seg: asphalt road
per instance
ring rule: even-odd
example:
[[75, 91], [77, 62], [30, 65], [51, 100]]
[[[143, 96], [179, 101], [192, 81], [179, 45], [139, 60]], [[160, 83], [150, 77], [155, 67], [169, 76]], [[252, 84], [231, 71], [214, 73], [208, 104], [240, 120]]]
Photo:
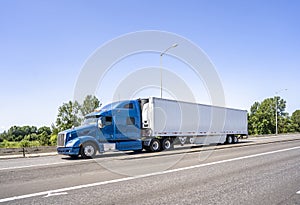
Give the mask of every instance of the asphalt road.
[[290, 141], [282, 141], [278, 138], [264, 138], [252, 140], [246, 140], [242, 143], [235, 145], [227, 145], [178, 149], [169, 152], [132, 154], [128, 153], [111, 153], [89, 160], [73, 160], [56, 156], [0, 160], [0, 202], [7, 204], [135, 204], [270, 204], [300, 204], [300, 136], [289, 136]]

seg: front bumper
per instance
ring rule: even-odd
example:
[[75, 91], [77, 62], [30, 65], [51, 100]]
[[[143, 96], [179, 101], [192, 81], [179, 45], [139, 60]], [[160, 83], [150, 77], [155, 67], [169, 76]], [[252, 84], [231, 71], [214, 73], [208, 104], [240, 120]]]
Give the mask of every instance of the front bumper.
[[57, 150], [58, 154], [67, 155], [79, 155], [80, 149], [80, 147], [58, 147]]

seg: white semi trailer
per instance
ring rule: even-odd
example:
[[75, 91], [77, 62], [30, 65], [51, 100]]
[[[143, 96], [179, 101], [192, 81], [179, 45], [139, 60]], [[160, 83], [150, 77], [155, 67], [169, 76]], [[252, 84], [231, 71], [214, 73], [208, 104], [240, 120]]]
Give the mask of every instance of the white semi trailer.
[[[177, 136], [181, 144], [187, 143], [194, 144], [200, 144], [237, 143], [240, 137], [248, 136], [247, 121], [247, 111], [243, 110], [207, 105], [157, 98], [153, 97], [148, 99], [142, 107], [142, 125], [144, 140], [144, 146], [152, 150], [163, 149], [167, 149], [171, 146]], [[153, 140], [158, 137], [161, 140]]]

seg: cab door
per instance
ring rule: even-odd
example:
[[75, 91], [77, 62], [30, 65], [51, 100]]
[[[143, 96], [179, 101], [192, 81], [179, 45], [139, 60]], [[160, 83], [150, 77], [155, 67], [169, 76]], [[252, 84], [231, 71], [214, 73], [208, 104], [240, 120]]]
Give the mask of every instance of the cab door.
[[127, 101], [129, 102], [122, 103], [114, 112], [114, 124], [115, 140], [136, 140], [140, 138], [140, 134], [141, 132], [140, 128], [139, 109], [135, 103], [131, 101]]

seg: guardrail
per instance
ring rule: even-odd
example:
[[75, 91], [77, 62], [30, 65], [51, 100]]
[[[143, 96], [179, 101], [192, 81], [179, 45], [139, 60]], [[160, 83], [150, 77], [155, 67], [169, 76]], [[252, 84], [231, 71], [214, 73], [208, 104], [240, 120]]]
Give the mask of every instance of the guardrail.
[[17, 155], [23, 155], [23, 157], [26, 157], [27, 154], [36, 154], [40, 153], [55, 152], [56, 150], [56, 146], [41, 146], [39, 147], [33, 147], [15, 148], [0, 148], [0, 156]]

